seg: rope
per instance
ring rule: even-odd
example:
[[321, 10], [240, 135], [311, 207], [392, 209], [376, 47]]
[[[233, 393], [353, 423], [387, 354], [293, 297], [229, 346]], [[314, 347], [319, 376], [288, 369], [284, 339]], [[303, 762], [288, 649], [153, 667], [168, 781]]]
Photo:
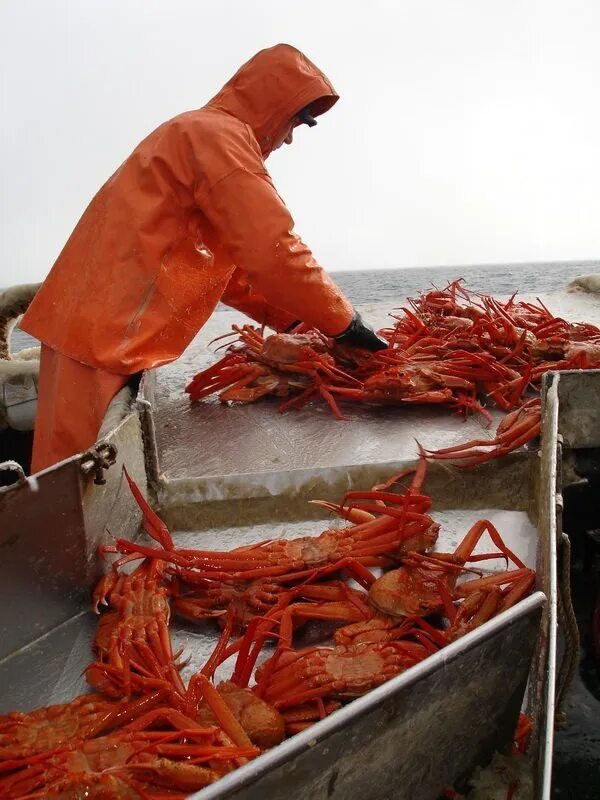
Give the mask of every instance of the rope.
[[556, 703], [555, 724], [558, 728], [567, 724], [567, 718], [565, 707], [568, 690], [579, 664], [580, 652], [580, 635], [572, 602], [571, 589], [571, 544], [568, 535], [563, 532], [561, 536], [561, 554], [558, 579], [558, 604], [559, 620], [563, 630], [564, 640], [564, 651], [556, 683]]
[[12, 287], [0, 291], [0, 360], [6, 360], [10, 359], [10, 337], [15, 320], [20, 316], [25, 313], [41, 284], [25, 284]]

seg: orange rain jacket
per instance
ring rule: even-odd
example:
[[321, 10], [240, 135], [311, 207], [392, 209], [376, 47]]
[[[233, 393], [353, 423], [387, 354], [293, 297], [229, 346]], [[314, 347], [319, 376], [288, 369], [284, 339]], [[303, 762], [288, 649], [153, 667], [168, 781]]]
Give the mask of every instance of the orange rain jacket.
[[338, 98], [330, 82], [302, 53], [285, 43], [263, 50], [247, 62], [204, 108], [175, 117], [151, 133], [103, 186], [87, 208], [22, 321], [22, 327], [54, 351], [96, 369], [126, 375], [170, 362], [180, 355], [211, 314], [220, 300], [279, 330], [299, 319], [332, 336], [341, 333], [351, 322], [353, 308], [293, 230], [293, 221], [263, 164], [277, 138], [300, 110], [310, 104], [313, 117], [328, 110]]

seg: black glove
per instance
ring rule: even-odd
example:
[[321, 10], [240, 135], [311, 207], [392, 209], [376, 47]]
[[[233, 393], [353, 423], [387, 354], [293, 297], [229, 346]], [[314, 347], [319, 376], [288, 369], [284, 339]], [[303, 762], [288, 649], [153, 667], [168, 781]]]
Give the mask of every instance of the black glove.
[[301, 320], [296, 320], [282, 331], [282, 333], [286, 333], [286, 334], [290, 333], [298, 326], [302, 324], [303, 324]]
[[359, 313], [355, 312], [352, 322], [344, 332], [334, 338], [337, 343], [349, 345], [366, 349], [373, 352], [387, 348], [388, 344], [386, 340], [376, 334], [372, 327], [364, 323]]

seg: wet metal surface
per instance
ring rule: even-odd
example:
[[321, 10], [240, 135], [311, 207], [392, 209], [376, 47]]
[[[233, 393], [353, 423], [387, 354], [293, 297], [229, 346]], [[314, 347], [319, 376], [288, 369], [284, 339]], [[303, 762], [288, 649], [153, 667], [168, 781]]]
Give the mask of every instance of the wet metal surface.
[[[0, 584], [0, 659], [31, 641], [72, 616], [85, 602], [86, 590], [83, 579], [86, 572], [83, 515], [79, 490], [80, 475], [78, 465], [71, 462], [34, 480], [5, 490], [0, 495], [0, 511], [2, 522], [0, 533], [0, 558], [2, 562], [2, 580]], [[15, 614], [22, 623], [15, 625]]]
[[[429, 800], [435, 787], [452, 783], [509, 741], [522, 699], [544, 596], [538, 593], [458, 642], [265, 755], [231, 777], [205, 790], [205, 797], [307, 797], [350, 797], [350, 786], [359, 787], [365, 797], [382, 798], [390, 796]], [[513, 480], [482, 481], [475, 471], [452, 479], [444, 469], [432, 470], [426, 488], [443, 506], [435, 513], [444, 530], [439, 548], [452, 548], [476, 519], [487, 517], [501, 529], [511, 547], [530, 564], [536, 559], [534, 517], [527, 516], [528, 469], [535, 468], [536, 459], [518, 458], [512, 465]], [[81, 673], [90, 659], [95, 617], [85, 612], [0, 663], [0, 712], [64, 701], [86, 689]], [[326, 516], [319, 520], [301, 514], [290, 520], [285, 497], [271, 499], [286, 521], [276, 516], [258, 526], [242, 519], [228, 503], [215, 504], [223, 507], [218, 526], [211, 528], [203, 505], [193, 505], [187, 512], [194, 529], [174, 533], [181, 546], [194, 541], [204, 547], [230, 547], [278, 535], [315, 535], [332, 523]], [[217, 626], [172, 623], [174, 646], [185, 646], [190, 661], [184, 677], [204, 663], [218, 636]], [[246, 514], [252, 520], [255, 499], [244, 501]], [[302, 499], [293, 509], [314, 510]], [[489, 541], [482, 541], [479, 549], [489, 550]], [[461, 499], [468, 499], [468, 509], [461, 506]], [[512, 486], [517, 475], [520, 492]], [[493, 496], [494, 505], [484, 502]]]
[[538, 556], [536, 566], [538, 587], [546, 594], [547, 602], [540, 628], [530, 686], [531, 703], [537, 715], [532, 752], [537, 749], [538, 766], [536, 776], [536, 787], [540, 796], [548, 799], [551, 787], [555, 708], [556, 657], [558, 591], [557, 580], [557, 541], [560, 530], [560, 507], [561, 475], [559, 468], [561, 453], [558, 437], [558, 396], [556, 388], [556, 375], [546, 376], [544, 384], [539, 480], [539, 484], [534, 490], [539, 510], [538, 528], [539, 534]]
[[[438, 551], [447, 552], [454, 550], [471, 526], [479, 519], [489, 519], [501, 532], [507, 546], [529, 566], [534, 567], [536, 560], [536, 528], [525, 512], [506, 508], [481, 508], [468, 510], [455, 508], [432, 513], [433, 518], [442, 525], [437, 545]], [[183, 548], [224, 549], [253, 544], [265, 539], [278, 538], [290, 539], [317, 534], [328, 527], [343, 525], [332, 520], [301, 519], [285, 523], [275, 520], [260, 525], [240, 524], [227, 529], [215, 528], [206, 530], [180, 531], [173, 533], [177, 546]], [[184, 678], [190, 677], [204, 665], [214, 648], [217, 638], [217, 627], [211, 622], [197, 624], [174, 621], [174, 649], [184, 648], [189, 662], [183, 673]], [[484, 574], [504, 569], [503, 559], [493, 559], [479, 565]], [[229, 679], [236, 659], [230, 659], [217, 672], [217, 680]], [[493, 547], [489, 538], [485, 535], [475, 549], [475, 553], [489, 552]], [[270, 653], [268, 646], [264, 654], [265, 659]], [[307, 645], [315, 642], [307, 640]]]
[[[428, 446], [444, 447], [462, 438], [482, 435], [481, 421], [474, 419], [467, 421], [438, 409], [413, 407], [404, 409], [343, 406], [347, 421], [337, 420], [325, 404], [313, 404], [301, 410], [279, 414], [277, 400], [267, 400], [253, 404], [224, 406], [214, 397], [192, 405], [182, 389], [196, 372], [214, 362], [217, 355], [207, 348], [211, 339], [230, 330], [232, 322], [243, 323], [244, 317], [234, 312], [223, 312], [214, 316], [178, 362], [157, 370], [154, 408], [161, 476], [165, 487], [179, 480], [200, 479], [209, 493], [212, 479], [241, 474], [248, 476], [248, 484], [260, 484], [264, 493], [278, 493], [276, 474], [292, 470], [337, 468], [346, 465], [395, 462], [415, 459], [416, 437]], [[387, 309], [371, 309], [370, 319], [378, 325], [386, 324]]]
[[43, 706], [65, 702], [88, 689], [82, 674], [91, 661], [91, 645], [97, 620], [89, 611], [89, 597], [85, 597], [85, 609], [40, 638], [0, 662], [0, 714], [16, 710], [27, 711]]
[[196, 800], [239, 798], [246, 800], [289, 800], [361, 797], [365, 800], [433, 800], [441, 787], [452, 785], [460, 776], [468, 775], [477, 764], [487, 762], [496, 748], [508, 742], [521, 701], [543, 597], [539, 592], [516, 607], [508, 629], [499, 618], [385, 684], [192, 797]]
[[[0, 583], [0, 660], [62, 624], [88, 606], [90, 589], [105, 567], [97, 558], [97, 547], [110, 539], [108, 531], [124, 536], [133, 536], [139, 524], [140, 513], [128, 489], [123, 491], [122, 467], [124, 462], [143, 490], [145, 486], [140, 428], [137, 413], [132, 412], [122, 421], [107, 439], [117, 446], [117, 461], [104, 474], [106, 484], [99, 486], [94, 484], [92, 478], [83, 476], [76, 456], [17, 485], [0, 491], [0, 555], [3, 577]], [[18, 613], [19, 624], [14, 623]]]
[[[200, 370], [213, 363], [219, 355], [214, 349], [223, 342], [208, 347], [211, 339], [230, 331], [232, 322], [239, 324], [249, 321], [238, 312], [226, 311], [215, 314], [179, 360], [155, 371], [152, 401], [157, 440], [160, 499], [162, 506], [177, 505], [193, 496], [197, 502], [247, 494], [254, 497], [289, 493], [291, 479], [301, 482], [310, 481], [311, 474], [359, 465], [384, 464], [397, 465], [414, 460], [416, 453], [415, 438], [428, 448], [441, 448], [473, 438], [493, 437], [495, 426], [504, 414], [493, 409], [494, 425], [486, 431], [481, 417], [471, 417], [466, 421], [445, 409], [430, 407], [388, 408], [341, 406], [349, 420], [337, 421], [324, 403], [314, 403], [299, 411], [292, 410], [279, 415], [277, 400], [267, 400], [248, 405], [223, 405], [214, 396], [192, 406], [183, 390], [188, 381]], [[539, 298], [557, 315], [573, 321], [584, 320], [600, 325], [600, 302], [591, 296], [561, 292]], [[388, 324], [389, 305], [372, 304], [359, 308], [377, 328]], [[534, 296], [523, 295], [523, 300], [536, 300]]]
[[[230, 797], [257, 798], [353, 797], [358, 789], [361, 797], [430, 800], [440, 786], [451, 784], [477, 764], [486, 763], [495, 749], [509, 742], [522, 697], [544, 597], [539, 593], [417, 666], [356, 701], [195, 796], [198, 800]], [[0, 664], [0, 712], [62, 702], [87, 689], [81, 675], [89, 660], [95, 620], [92, 614], [82, 614]], [[200, 633], [183, 637], [188, 649], [204, 635]], [[214, 646], [215, 636], [204, 636]]]
[[[91, 659], [91, 644], [97, 619], [89, 610], [89, 587], [81, 600], [84, 611], [41, 638], [29, 647], [25, 647], [0, 663], [0, 713], [15, 709], [26, 710], [45, 704], [62, 702], [87, 689], [82, 673]], [[446, 551], [453, 550], [474, 522], [482, 518], [489, 519], [501, 532], [508, 546], [528, 565], [534, 566], [536, 558], [536, 529], [524, 511], [507, 508], [483, 508], [476, 509], [451, 508], [432, 514], [442, 527], [437, 550]], [[291, 538], [314, 535], [336, 523], [326, 518], [319, 520], [303, 518], [283, 523], [276, 519], [259, 526], [252, 524], [235, 524], [228, 528], [206, 528], [198, 530], [173, 532], [177, 546], [216, 549], [230, 548], [276, 537]], [[171, 626], [175, 649], [185, 647], [185, 658], [190, 661], [182, 674], [185, 680], [203, 666], [215, 646], [218, 636], [218, 627], [210, 622], [196, 625], [174, 619]], [[219, 669], [218, 679], [230, 678], [234, 662], [233, 658]], [[490, 560], [481, 565], [485, 572], [503, 568], [503, 560]], [[490, 552], [490, 540], [484, 536], [474, 552]], [[28, 614], [35, 617], [35, 608], [30, 608]]]

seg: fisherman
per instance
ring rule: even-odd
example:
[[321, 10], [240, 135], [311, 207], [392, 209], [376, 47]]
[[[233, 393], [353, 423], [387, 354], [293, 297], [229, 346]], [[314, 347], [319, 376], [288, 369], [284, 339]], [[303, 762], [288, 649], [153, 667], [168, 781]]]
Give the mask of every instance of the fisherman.
[[91, 201], [23, 319], [20, 327], [42, 341], [38, 404], [31, 471], [35, 473], [94, 444], [107, 407], [117, 392], [136, 374], [178, 359], [221, 301], [281, 333], [301, 321], [342, 342], [374, 351], [387, 346], [362, 319], [294, 231], [292, 217], [275, 189], [264, 162], [272, 151], [291, 142], [296, 125], [315, 126], [317, 117], [330, 109], [339, 98], [327, 77], [298, 50], [282, 43], [253, 56], [205, 107], [171, 118], [142, 141]]

